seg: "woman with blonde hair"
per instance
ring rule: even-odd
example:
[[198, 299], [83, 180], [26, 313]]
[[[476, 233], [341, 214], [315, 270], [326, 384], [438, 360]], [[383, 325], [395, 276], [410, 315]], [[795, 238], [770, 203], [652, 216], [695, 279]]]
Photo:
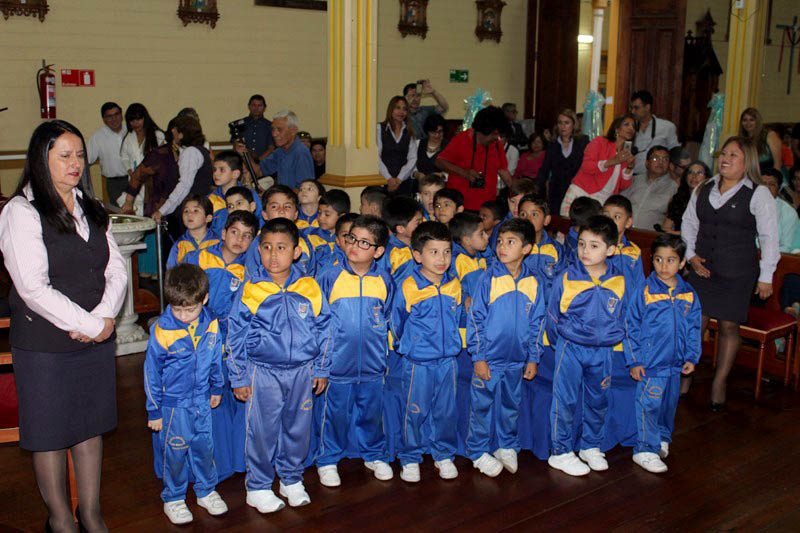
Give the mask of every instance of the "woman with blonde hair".
[[[726, 381], [741, 345], [739, 325], [747, 320], [751, 296], [753, 292], [763, 299], [769, 298], [773, 291], [772, 278], [780, 258], [776, 206], [769, 189], [761, 184], [757, 150], [750, 139], [739, 136], [729, 138], [722, 147], [718, 161], [719, 167], [718, 174], [696, 188], [692, 195], [682, 219], [681, 234], [687, 246], [685, 257], [691, 267], [688, 280], [698, 293], [703, 311], [701, 336], [711, 318], [715, 318], [720, 326], [716, 369], [712, 387], [710, 407], [714, 411], [722, 411], [726, 398]], [[760, 258], [756, 243], [757, 236], [760, 247]]]
[[414, 195], [414, 181], [411, 176], [416, 164], [418, 143], [414, 129], [410, 119], [407, 99], [400, 95], [392, 97], [387, 107], [385, 120], [377, 125], [377, 145], [379, 157], [379, 172], [387, 181], [387, 188], [390, 193], [396, 193], [406, 195]]
[[781, 153], [782, 145], [781, 140], [777, 133], [765, 127], [763, 123], [763, 119], [760, 113], [756, 108], [751, 107], [745, 109], [740, 116], [740, 126], [738, 136], [752, 140], [757, 151], [759, 165], [761, 175], [769, 168], [774, 168], [780, 170], [782, 163], [782, 158]]
[[544, 161], [538, 172], [538, 181], [541, 189], [546, 189], [551, 213], [557, 213], [573, 178], [581, 167], [585, 149], [589, 142], [589, 138], [581, 134], [579, 121], [574, 109], [563, 109], [559, 114], [553, 130], [555, 138], [547, 145]]

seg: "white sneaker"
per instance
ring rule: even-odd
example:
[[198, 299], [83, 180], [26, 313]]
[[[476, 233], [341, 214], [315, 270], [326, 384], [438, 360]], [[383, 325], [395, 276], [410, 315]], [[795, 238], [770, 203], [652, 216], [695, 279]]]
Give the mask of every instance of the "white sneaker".
[[435, 461], [434, 465], [439, 471], [439, 475], [441, 479], [455, 479], [458, 475], [458, 471], [452, 460], [447, 459], [440, 461]]
[[252, 507], [254, 507], [262, 514], [275, 512], [281, 509], [285, 506], [285, 502], [276, 496], [272, 490], [256, 490], [254, 491], [247, 491], [246, 499], [246, 503]]
[[504, 468], [509, 472], [513, 474], [517, 472], [518, 468], [518, 461], [517, 452], [512, 449], [506, 449], [500, 448], [493, 453], [494, 457], [501, 462]]
[[165, 502], [163, 508], [166, 515], [171, 522], [176, 525], [186, 524], [193, 521], [193, 517], [184, 500], [178, 500], [180, 501]]
[[488, 453], [483, 453], [477, 460], [473, 461], [473, 466], [481, 472], [481, 473], [493, 478], [499, 475], [503, 469], [503, 463]]
[[217, 491], [213, 491], [203, 498], [197, 498], [197, 505], [204, 508], [213, 516], [218, 516], [224, 514], [228, 511], [228, 507]]
[[603, 471], [608, 470], [609, 466], [605, 458], [605, 454], [598, 449], [600, 448], [590, 448], [592, 449], [582, 450], [579, 453], [579, 458], [587, 463], [591, 470], [598, 471]]
[[410, 483], [414, 483], [419, 482], [421, 478], [419, 464], [415, 463], [410, 463], [402, 466], [402, 470], [400, 476], [402, 480]]
[[586, 475], [592, 470], [584, 463], [572, 452], [568, 452], [560, 455], [551, 455], [548, 459], [548, 464], [554, 468], [560, 470], [569, 475], [576, 476], [581, 476]]
[[286, 486], [281, 481], [279, 488], [280, 495], [288, 499], [289, 505], [293, 507], [305, 506], [311, 502], [310, 497], [306, 491], [302, 482], [301, 481], [288, 486]]
[[662, 460], [668, 457], [669, 453], [669, 443], [667, 442], [663, 442], [663, 440], [660, 444], [660, 450], [658, 454]]
[[650, 452], [641, 452], [633, 455], [633, 461], [647, 471], [653, 473], [663, 473], [669, 470], [667, 466], [656, 453]]
[[321, 484], [326, 487], [338, 487], [342, 484], [338, 472], [337, 465], [325, 465], [317, 468], [317, 469]]
[[393, 479], [393, 471], [391, 466], [387, 463], [383, 461], [365, 461], [364, 463], [365, 467], [373, 472], [376, 479], [383, 481], [387, 481]]

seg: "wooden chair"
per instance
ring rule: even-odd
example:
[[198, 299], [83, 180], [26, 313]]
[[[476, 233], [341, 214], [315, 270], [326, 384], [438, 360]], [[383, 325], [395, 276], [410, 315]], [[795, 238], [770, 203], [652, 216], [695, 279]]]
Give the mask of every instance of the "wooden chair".
[[[69, 488], [71, 496], [71, 505], [74, 518], [77, 523], [76, 510], [78, 506], [78, 494], [73, 462], [71, 452], [67, 451]], [[5, 428], [0, 428], [0, 444], [5, 443], [19, 442], [19, 427], [7, 427]], [[0, 342], [0, 365], [13, 365], [13, 359], [10, 348], [6, 342]], [[0, 319], [0, 331], [4, 330], [7, 331], [10, 327], [10, 319], [6, 317]]]

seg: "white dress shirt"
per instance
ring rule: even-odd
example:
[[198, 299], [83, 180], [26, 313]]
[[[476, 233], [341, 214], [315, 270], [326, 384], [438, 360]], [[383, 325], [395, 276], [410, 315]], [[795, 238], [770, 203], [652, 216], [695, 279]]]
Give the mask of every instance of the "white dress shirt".
[[[638, 150], [635, 159], [634, 174], [642, 174], [646, 173], [646, 168], [645, 164], [648, 150], [654, 146], [665, 146], [668, 150], [681, 145], [677, 138], [676, 128], [675, 124], [668, 120], [657, 117], [653, 114], [644, 132], [637, 130], [634, 141], [634, 145]], [[655, 127], [655, 135], [652, 129]]]
[[[382, 150], [382, 136], [381, 131], [382, 123], [377, 123], [377, 149], [379, 156], [379, 174], [387, 180], [393, 177], [395, 177], [404, 182], [412, 173], [416, 166], [418, 143], [420, 141], [412, 137], [409, 141], [409, 145], [406, 162], [400, 170], [397, 176], [392, 176], [380, 157]], [[392, 129], [390, 124], [385, 124], [387, 129], [398, 144], [406, 128], [404, 123], [399, 137]]]
[[[40, 215], [30, 201], [34, 198], [30, 186], [25, 186], [24, 196], [15, 196], [6, 205], [0, 214], [0, 246], [6, 267], [19, 295], [28, 307], [58, 328], [67, 332], [76, 331], [91, 338], [97, 337], [104, 328], [104, 318], [115, 318], [123, 304], [127, 283], [126, 264], [119, 251], [109, 226], [106, 235], [109, 251], [109, 259], [105, 271], [105, 289], [100, 303], [88, 312], [50, 285], [48, 255], [43, 239]], [[75, 220], [77, 235], [88, 242], [90, 232], [88, 222], [76, 199], [72, 215]], [[81, 193], [73, 188], [73, 195], [77, 198]]]
[[175, 187], [159, 210], [162, 215], [169, 215], [181, 204], [188, 195], [194, 183], [197, 171], [203, 166], [204, 161], [204, 157], [202, 153], [197, 147], [191, 146], [181, 148], [178, 161], [179, 173], [179, 180]]
[[[137, 166], [143, 161], [145, 155], [143, 151], [145, 142], [139, 143], [135, 132], [131, 131], [124, 139], [121, 144], [120, 155], [122, 164], [125, 170], [125, 174], [134, 171]], [[160, 130], [157, 129], [155, 133], [158, 147], [165, 143], [165, 134]]]
[[[777, 209], [772, 195], [767, 187], [760, 185], [755, 188], [751, 199], [749, 209], [756, 219], [757, 231], [761, 254], [759, 265], [760, 271], [758, 281], [771, 284], [774, 272], [780, 259], [777, 217]], [[688, 205], [683, 215], [681, 227], [681, 235], [687, 246], [685, 257], [688, 261], [696, 255], [695, 250], [696, 241], [699, 228], [699, 220], [697, 214], [697, 196], [702, 187], [698, 187], [693, 191]], [[755, 185], [750, 179], [746, 177], [733, 187], [722, 194], [719, 189], [720, 176], [716, 175], [711, 180], [714, 184], [709, 195], [709, 202], [714, 209], [719, 209], [739, 191], [743, 185], [752, 189]]]
[[105, 125], [95, 132], [90, 139], [87, 145], [87, 158], [90, 165], [99, 159], [101, 171], [102, 175], [106, 177], [118, 177], [127, 176], [126, 170], [122, 162], [121, 155], [121, 145], [127, 131], [126, 126], [123, 124], [120, 132], [115, 132]]
[[635, 176], [630, 187], [620, 193], [630, 200], [633, 208], [633, 227], [652, 231], [655, 224], [663, 223], [669, 202], [677, 191], [678, 186], [671, 178], [670, 174], [669, 173], [650, 181], [646, 174]]

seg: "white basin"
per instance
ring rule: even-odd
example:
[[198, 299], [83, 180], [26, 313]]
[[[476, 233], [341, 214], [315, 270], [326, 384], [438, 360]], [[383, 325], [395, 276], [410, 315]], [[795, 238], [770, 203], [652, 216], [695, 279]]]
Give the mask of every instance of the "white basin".
[[122, 246], [140, 242], [143, 238], [145, 233], [155, 228], [156, 224], [154, 220], [148, 217], [129, 215], [110, 214], [111, 227], [111, 231], [118, 245]]

